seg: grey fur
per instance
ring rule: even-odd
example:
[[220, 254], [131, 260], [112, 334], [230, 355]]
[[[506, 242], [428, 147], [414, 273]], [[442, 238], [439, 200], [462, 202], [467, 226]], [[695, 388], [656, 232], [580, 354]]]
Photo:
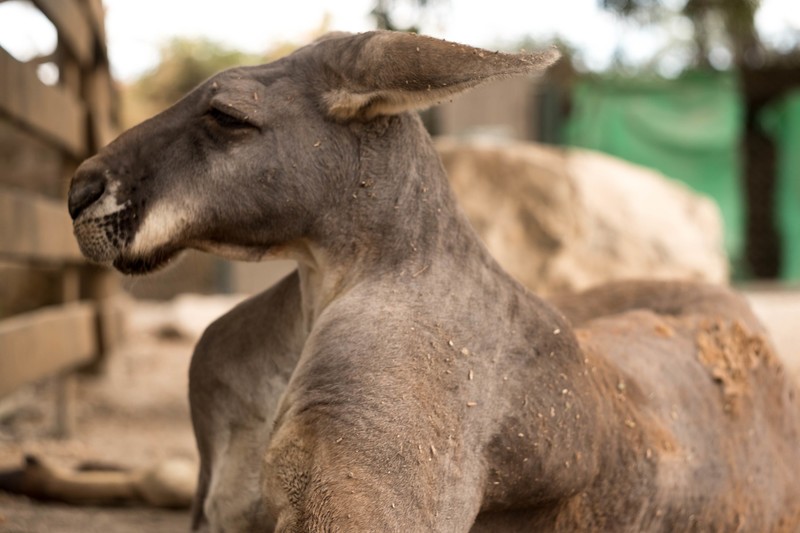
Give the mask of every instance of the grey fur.
[[[190, 399], [201, 464], [194, 526], [228, 531], [579, 531], [792, 530], [800, 524], [800, 491], [795, 479], [800, 461], [798, 399], [746, 304], [725, 289], [678, 283], [619, 284], [553, 301], [566, 315], [524, 289], [491, 259], [456, 204], [430, 139], [411, 110], [423, 107], [487, 80], [536, 72], [554, 60], [554, 54], [506, 55], [409, 34], [373, 33], [331, 36], [266, 66], [230, 70], [212, 78], [167, 111], [129, 131], [78, 170], [69, 202], [82, 250], [95, 260], [111, 261], [123, 272], [147, 272], [166, 262], [181, 249], [195, 247], [239, 258], [292, 257], [301, 267], [275, 287], [247, 301], [211, 325], [197, 346], [190, 373]], [[731, 364], [746, 361], [735, 405], [720, 381], [727, 375], [710, 358], [719, 351], [728, 354]]]

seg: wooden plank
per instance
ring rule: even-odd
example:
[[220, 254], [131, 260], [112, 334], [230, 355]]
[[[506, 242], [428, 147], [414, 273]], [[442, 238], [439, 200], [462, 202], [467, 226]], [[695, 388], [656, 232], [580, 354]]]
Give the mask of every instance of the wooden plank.
[[89, 303], [75, 303], [62, 306], [48, 308], [0, 321], [0, 396], [6, 395], [18, 387], [91, 361], [97, 352], [96, 321], [95, 307]]
[[55, 266], [41, 268], [32, 266], [28, 263], [14, 263], [0, 261], [0, 320], [17, 314], [31, 311], [45, 306], [54, 305], [62, 302], [62, 279], [61, 270]]
[[0, 115], [0, 184], [9, 188], [22, 189], [49, 197], [63, 198], [62, 168], [65, 156], [64, 152], [58, 147], [47, 142], [30, 129], [22, 128], [12, 121], [7, 121]]
[[77, 158], [82, 160], [87, 154], [87, 112], [84, 104], [61, 87], [49, 87], [41, 83], [37, 76], [33, 65], [20, 63], [0, 47], [0, 114], [4, 113], [28, 127], [42, 134]]
[[26, 193], [0, 189], [0, 256], [17, 260], [21, 259], [47, 262], [62, 261], [82, 262], [82, 256], [72, 232], [72, 224], [67, 211], [66, 202], [57, 202]]
[[46, 15], [55, 26], [59, 33], [59, 37], [67, 46], [72, 54], [82, 66], [90, 66], [94, 61], [94, 35], [84, 10], [77, 0], [33, 0], [34, 4]]

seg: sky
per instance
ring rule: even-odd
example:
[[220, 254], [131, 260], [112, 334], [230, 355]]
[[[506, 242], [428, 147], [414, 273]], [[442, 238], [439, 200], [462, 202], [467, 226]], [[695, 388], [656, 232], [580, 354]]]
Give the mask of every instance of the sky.
[[[374, 20], [369, 16], [374, 0], [297, 0], [281, 3], [280, 9], [272, 2], [245, 0], [226, 0], [224, 9], [217, 7], [220, 3], [185, 0], [139, 0], [133, 3], [128, 0], [106, 0], [109, 43], [113, 62], [115, 50], [119, 50], [118, 71], [123, 77], [158, 59], [158, 45], [165, 35], [206, 36], [249, 52], [262, 52], [275, 42], [286, 41], [305, 42], [322, 24], [325, 17], [330, 16], [330, 29], [356, 32], [374, 29]], [[609, 42], [609, 32], [613, 31], [613, 17], [597, 8], [597, 0], [448, 0], [439, 1], [426, 18], [422, 29], [425, 34], [478, 46], [491, 46], [504, 42], [518, 41], [531, 34], [545, 38], [551, 37], [559, 30], [580, 41], [586, 33], [595, 32], [596, 42]], [[132, 24], [131, 19], [161, 10], [158, 18], [151, 17], [139, 24]], [[409, 21], [415, 21], [414, 13], [407, 13]], [[127, 52], [137, 45], [140, 53]], [[574, 13], [581, 13], [581, 17], [575, 21]], [[401, 10], [399, 23], [403, 23]]]
[[[328, 17], [330, 29], [358, 32], [371, 29], [375, 26], [369, 15], [374, 0], [295, 0], [280, 3], [263, 0], [104, 0], [109, 54], [114, 75], [122, 81], [131, 81], [158, 64], [160, 46], [174, 37], [206, 37], [242, 51], [262, 53], [281, 42], [305, 43]], [[529, 35], [542, 42], [558, 36], [580, 51], [579, 60], [590, 70], [601, 70], [609, 65], [616, 51], [621, 49], [631, 64], [643, 61], [669, 39], [685, 35], [690, 29], [679, 25], [657, 31], [646, 31], [624, 24], [611, 14], [597, 7], [598, 0], [440, 0], [423, 21], [422, 33], [474, 45], [492, 48], [505, 48]], [[0, 45], [22, 60], [47, 52], [55, 46], [55, 34], [48, 22], [35, 19], [35, 10], [20, 0], [0, 1]], [[759, 33], [771, 45], [780, 49], [796, 45], [800, 36], [800, 0], [763, 0], [756, 20]], [[680, 6], [684, 0], [668, 0]]]

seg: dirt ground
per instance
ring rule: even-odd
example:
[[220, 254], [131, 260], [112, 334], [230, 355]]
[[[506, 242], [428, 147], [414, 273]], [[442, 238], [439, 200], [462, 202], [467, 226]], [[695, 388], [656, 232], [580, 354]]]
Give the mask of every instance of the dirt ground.
[[[189, 361], [195, 340], [189, 331], [181, 331], [180, 320], [165, 311], [165, 304], [137, 303], [130, 308], [127, 342], [109, 360], [107, 370], [101, 377], [79, 376], [77, 385], [76, 428], [73, 439], [59, 440], [51, 437], [54, 425], [55, 401], [53, 383], [45, 383], [19, 392], [0, 403], [0, 470], [19, 465], [24, 453], [38, 454], [58, 464], [70, 466], [89, 460], [133, 467], [145, 467], [161, 459], [178, 457], [197, 460], [189, 417], [187, 393]], [[188, 531], [190, 513], [132, 507], [120, 508], [73, 507], [59, 504], [43, 504], [0, 492], [0, 532], [51, 533], [117, 532], [122, 533], [160, 533]]]
[[[236, 302], [238, 298], [214, 297], [187, 297], [170, 303], [129, 302], [127, 342], [110, 359], [106, 372], [101, 377], [79, 376], [77, 385], [76, 430], [72, 438], [61, 440], [52, 438], [55, 399], [53, 383], [44, 383], [20, 391], [0, 402], [0, 470], [19, 465], [24, 453], [39, 454], [58, 464], [71, 466], [87, 459], [134, 467], [144, 467], [162, 459], [176, 457], [197, 459], [188, 415], [187, 374], [193, 344], [206, 323]], [[168, 511], [138, 507], [116, 508], [81, 507], [37, 502], [0, 492], [0, 532], [40, 533], [135, 532], [161, 533], [188, 531], [189, 511]], [[769, 326], [778, 349], [793, 374], [800, 376], [800, 329], [796, 326], [800, 313], [800, 291], [779, 291], [766, 289], [746, 291], [756, 311]]]

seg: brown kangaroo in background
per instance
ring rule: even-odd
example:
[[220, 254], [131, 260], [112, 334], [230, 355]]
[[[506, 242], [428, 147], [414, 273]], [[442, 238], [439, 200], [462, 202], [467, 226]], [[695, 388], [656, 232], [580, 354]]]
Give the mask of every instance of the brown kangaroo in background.
[[77, 170], [68, 202], [78, 240], [86, 257], [134, 275], [153, 271], [189, 247], [241, 260], [292, 258], [299, 269], [267, 291], [243, 303], [210, 326], [197, 346], [190, 370], [190, 403], [201, 463], [193, 526], [214, 531], [346, 532], [513, 531], [798, 531], [800, 527], [800, 412], [796, 395], [760, 326], [741, 299], [725, 289], [685, 283], [618, 283], [547, 303], [525, 289], [496, 264], [458, 208], [430, 139], [415, 112], [486, 81], [539, 72], [556, 59], [556, 53], [506, 55], [406, 33], [333, 34], [268, 65], [231, 69], [211, 78], [169, 109], [125, 133]]

